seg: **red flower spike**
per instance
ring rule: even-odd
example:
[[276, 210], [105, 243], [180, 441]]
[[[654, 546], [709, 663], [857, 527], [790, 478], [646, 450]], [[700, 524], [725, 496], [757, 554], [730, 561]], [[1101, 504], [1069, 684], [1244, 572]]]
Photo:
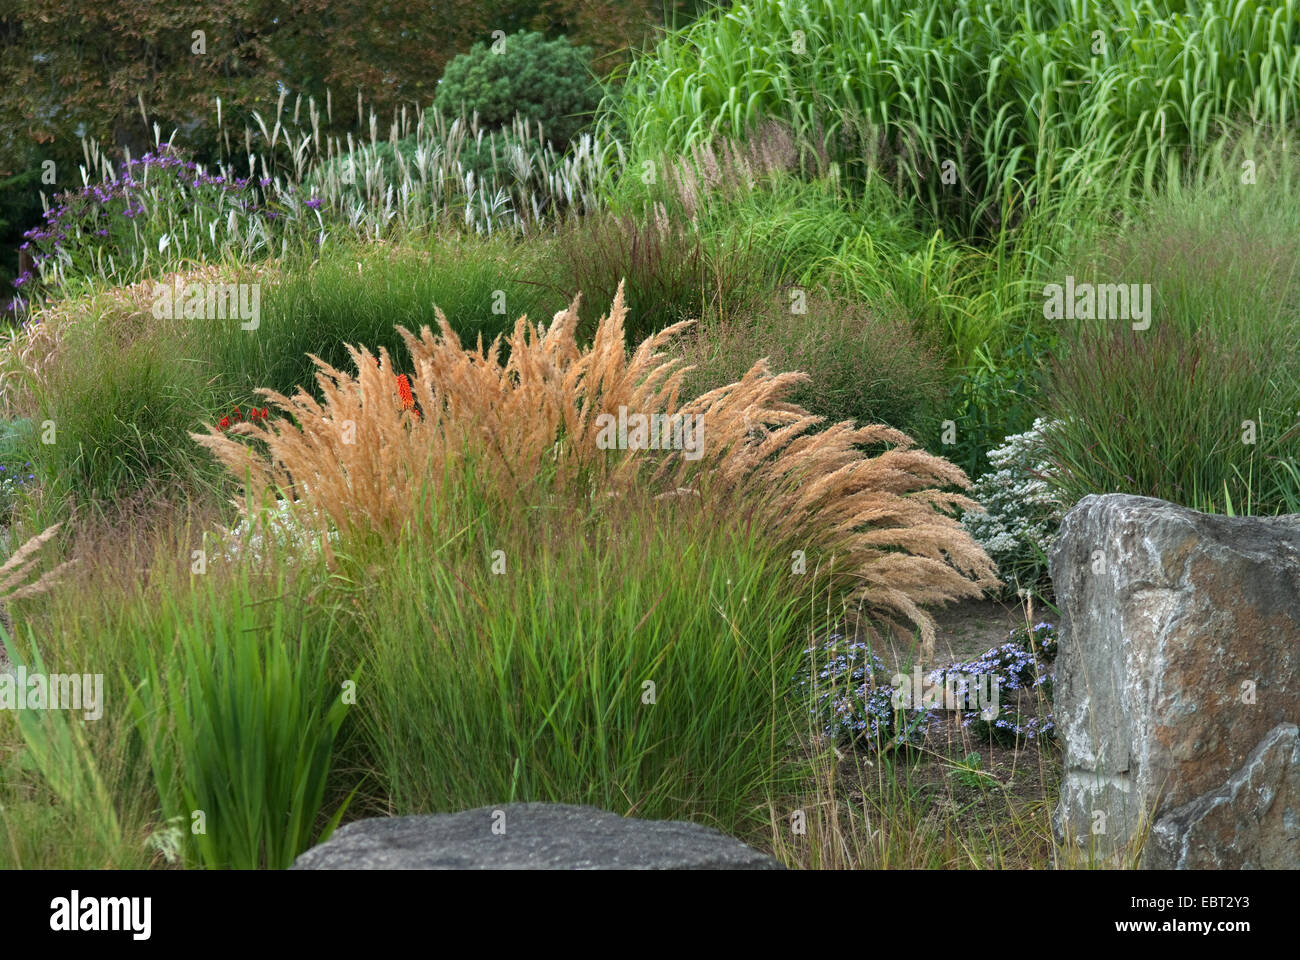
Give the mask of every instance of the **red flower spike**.
[[397, 388], [403, 410], [413, 410], [415, 405], [410, 383], [407, 375], [403, 374], [397, 376]]

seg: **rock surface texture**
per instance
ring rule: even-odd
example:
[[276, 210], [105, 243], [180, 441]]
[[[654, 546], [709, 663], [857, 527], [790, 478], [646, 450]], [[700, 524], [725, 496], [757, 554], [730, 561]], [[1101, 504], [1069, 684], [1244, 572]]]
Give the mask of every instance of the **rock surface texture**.
[[360, 820], [342, 827], [330, 840], [301, 854], [292, 869], [783, 869], [779, 861], [711, 828], [687, 822], [629, 819], [591, 807], [541, 803], [515, 803], [455, 813]]
[[1065, 769], [1055, 820], [1058, 833], [1103, 859], [1122, 859], [1147, 832], [1141, 865], [1152, 868], [1300, 868], [1300, 539], [1300, 515], [1272, 518], [1233, 518], [1203, 514], [1159, 500], [1118, 494], [1086, 497], [1066, 517], [1049, 559], [1060, 612], [1060, 651], [1057, 658], [1054, 704]]

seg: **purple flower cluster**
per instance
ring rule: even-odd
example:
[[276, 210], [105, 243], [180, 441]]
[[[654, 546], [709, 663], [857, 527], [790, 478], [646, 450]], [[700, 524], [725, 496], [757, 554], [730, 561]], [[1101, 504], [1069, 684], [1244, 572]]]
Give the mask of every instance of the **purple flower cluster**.
[[10, 471], [7, 466], [0, 464], [0, 480], [7, 480], [17, 485], [22, 485], [27, 482], [35, 480], [35, 475], [28, 472], [24, 478], [23, 471], [31, 469], [31, 462], [25, 462], [22, 468]]
[[[78, 244], [88, 239], [107, 238], [108, 243], [118, 217], [130, 221], [146, 214], [147, 208], [140, 192], [144, 186], [142, 179], [150, 170], [169, 171], [179, 185], [192, 189], [215, 188], [228, 196], [233, 194], [237, 208], [248, 214], [262, 214], [273, 220], [281, 215], [259, 203], [256, 189], [250, 190], [251, 178], [207, 173], [166, 143], [160, 143], [158, 150], [128, 161], [122, 174], [111, 180], [61, 194], [57, 203], [44, 213], [44, 223], [25, 231], [21, 251], [37, 245], [33, 260], [38, 266], [57, 257], [61, 251], [74, 253]], [[18, 290], [32, 283], [37, 277], [32, 270], [25, 270], [12, 283]], [[256, 183], [263, 191], [272, 184], [271, 177], [263, 177]], [[311, 197], [305, 205], [314, 210], [322, 206], [319, 198]], [[14, 297], [8, 308], [17, 311], [26, 301]]]
[[[131, 219], [143, 214], [146, 208], [134, 192], [143, 185], [134, 177], [136, 172], [149, 168], [167, 169], [173, 167], [196, 168], [195, 164], [170, 151], [156, 153], [151, 152], [128, 162], [124, 173], [110, 181], [87, 185], [77, 192], [69, 191], [61, 195], [58, 202], [44, 213], [45, 223], [23, 232], [24, 242], [18, 249], [26, 250], [34, 243], [38, 248], [32, 259], [38, 265], [53, 259], [68, 242], [70, 230], [79, 236], [82, 232], [80, 226], [100, 237], [108, 237], [111, 225], [99, 226], [98, 222], [109, 217], [108, 208], [117, 201], [123, 204], [120, 216]], [[34, 280], [32, 271], [28, 270], [19, 275], [12, 283], [18, 289]]]
[[870, 749], [886, 749], [920, 742], [937, 715], [934, 710], [893, 707], [897, 690], [889, 683], [889, 672], [867, 643], [858, 640], [848, 641], [841, 633], [831, 634], [823, 645], [807, 649], [804, 653], [813, 658], [815, 681], [801, 674], [798, 682], [806, 699], [811, 684], [814, 712], [827, 735], [841, 741], [858, 742]]
[[[867, 643], [834, 633], [822, 643], [805, 651], [810, 663], [796, 680], [803, 702], [808, 703], [825, 733], [839, 741], [857, 743], [869, 749], [890, 749], [920, 742], [939, 715], [938, 709], [899, 695], [892, 675]], [[1014, 702], [1022, 694], [1050, 702], [1052, 677], [1049, 665], [1058, 652], [1054, 626], [1041, 622], [1031, 629], [1013, 630], [1007, 641], [974, 660], [933, 671], [925, 678], [931, 689], [950, 689], [964, 700], [971, 684], [986, 692], [997, 686], [999, 711], [986, 717], [975, 710], [964, 711], [962, 725], [981, 738], [996, 738], [1004, 742], [1052, 737], [1056, 726], [1051, 715], [1022, 717], [999, 702], [1007, 693]]]
[[1051, 738], [1056, 730], [1054, 720], [1050, 714], [1043, 718], [1014, 716], [1009, 718], [1000, 715], [990, 722], [986, 721], [977, 714], [972, 714], [963, 719], [963, 726], [969, 728], [981, 723], [990, 728], [986, 731], [977, 727], [976, 731], [981, 737], [987, 732], [993, 739], [1006, 740], [1033, 740], [1037, 738]]
[[[1054, 676], [1050, 666], [1057, 653], [1058, 643], [1053, 625], [1043, 622], [1030, 629], [1012, 630], [1008, 641], [968, 663], [958, 663], [931, 673], [927, 679], [935, 685], [942, 685], [951, 677], [960, 697], [971, 679], [988, 676], [996, 680], [1000, 696], [1009, 692], [1014, 696], [1020, 693], [1040, 694], [1050, 703]], [[982, 737], [991, 737], [1005, 741], [1019, 739], [1030, 740], [1054, 735], [1055, 725], [1051, 713], [1041, 717], [1024, 717], [1000, 705], [996, 716], [984, 717], [977, 711], [967, 711], [962, 718], [962, 725]]]
[[0, 463], [0, 522], [9, 523], [19, 496], [27, 490], [35, 486], [35, 474], [31, 472], [31, 462], [25, 463], [20, 466], [9, 461], [9, 463]]

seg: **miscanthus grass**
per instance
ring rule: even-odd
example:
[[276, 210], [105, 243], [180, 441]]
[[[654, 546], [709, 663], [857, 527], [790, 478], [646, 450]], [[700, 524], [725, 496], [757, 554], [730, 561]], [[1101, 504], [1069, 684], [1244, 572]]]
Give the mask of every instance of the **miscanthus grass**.
[[1300, 84], [1300, 22], [1294, 2], [1268, 4], [1247, 0], [1166, 5], [1150, 0], [1110, 4], [1083, 0], [1048, 0], [1031, 4], [881, 0], [749, 0], [723, 7], [665, 36], [650, 55], [632, 61], [621, 94], [606, 103], [606, 127], [626, 134], [632, 161], [665, 153], [680, 155], [719, 136], [738, 136], [769, 119], [782, 120], [851, 173], [879, 165], [903, 190], [918, 197], [933, 213], [976, 230], [997, 230], [1002, 222], [1072, 182], [1098, 196], [1147, 189], [1198, 154], [1233, 122], [1282, 129], [1293, 123]]

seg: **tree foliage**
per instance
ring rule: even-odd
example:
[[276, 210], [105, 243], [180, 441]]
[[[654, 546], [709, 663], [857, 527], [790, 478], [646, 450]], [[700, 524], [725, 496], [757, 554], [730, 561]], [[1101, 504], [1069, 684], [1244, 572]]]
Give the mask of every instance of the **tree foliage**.
[[574, 47], [566, 39], [547, 40], [541, 33], [522, 31], [510, 36], [500, 36], [491, 43], [480, 43], [448, 64], [434, 102], [446, 115], [475, 115], [489, 130], [508, 127], [516, 114], [542, 126], [544, 136], [559, 149], [570, 141], [593, 113], [600, 99], [600, 89], [590, 73], [590, 49]]
[[61, 0], [5, 0], [0, 15], [0, 175], [17, 172], [31, 161], [31, 146], [53, 159], [77, 159], [81, 135], [117, 146], [141, 146], [152, 140], [151, 123], [184, 132], [186, 145], [199, 151], [216, 146], [216, 97], [221, 97], [226, 125], [241, 135], [246, 111], [274, 103], [281, 87], [324, 102], [327, 89], [332, 95], [333, 116], [323, 120], [337, 131], [356, 124], [356, 94], [386, 122], [402, 104], [428, 105], [449, 60], [500, 30], [508, 35], [527, 28], [592, 48], [598, 72], [606, 73], [625, 58], [620, 53], [642, 42], [671, 6], [644, 0], [513, 0], [487, 5], [470, 0], [430, 3], [426, 0], [211, 0], [199, 6], [174, 4], [168, 0], [84, 0], [72, 6]]

